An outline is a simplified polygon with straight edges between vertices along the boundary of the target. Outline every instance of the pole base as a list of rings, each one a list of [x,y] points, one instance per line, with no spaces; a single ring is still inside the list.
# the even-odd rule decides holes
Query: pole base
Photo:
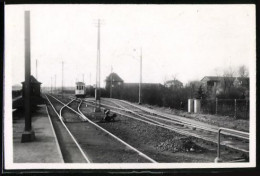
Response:
[[[223,162],[222,161],[222,159],[217,157],[218,158],[215,158],[214,162],[217,163]]]
[[[143,103],[139,102],[137,103],[140,105]]]
[[[94,112],[101,112],[101,109],[99,107],[95,107],[97,108],[94,108]]]
[[[31,142],[35,140],[35,134],[33,130],[29,131],[24,131],[22,135],[21,143],[30,142]]]

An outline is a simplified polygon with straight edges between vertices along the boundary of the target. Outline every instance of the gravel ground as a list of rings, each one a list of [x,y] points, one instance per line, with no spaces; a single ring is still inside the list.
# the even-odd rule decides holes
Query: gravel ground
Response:
[[[155,126],[129,118],[121,116],[116,117],[116,122],[103,123],[101,120],[104,115],[100,113],[97,117],[93,112],[93,107],[86,107],[83,104],[81,107],[82,112],[89,118],[104,128],[112,133],[157,161],[166,163],[169,162],[179,162],[177,163],[186,162],[213,162],[216,156],[216,146],[209,146],[205,144],[198,145],[198,141],[193,138],[184,136],[169,130],[159,127]],[[229,158],[229,159],[238,157],[227,151],[222,151],[224,158]]]
[[[86,116],[96,123],[120,138],[139,150],[146,154],[155,160],[159,162],[170,162],[174,163],[175,162],[179,163],[186,162],[198,162],[200,163],[213,162],[216,156],[216,146],[211,144],[205,143],[200,140],[193,138],[187,137],[163,128],[151,125],[132,119],[121,116],[116,117],[116,122],[106,123],[102,123],[99,121],[103,118],[104,114],[100,113],[93,114],[93,107],[88,107],[84,104],[81,104],[81,109]],[[224,161],[229,161],[233,159],[240,158],[242,155],[226,150],[222,150],[221,153]],[[181,112],[176,112],[170,109],[164,108],[154,107],[148,106],[148,107],[168,113],[180,115]],[[77,103],[74,102],[71,106],[75,109],[77,107]],[[199,117],[195,117],[197,120],[205,122],[207,120],[199,119]],[[216,122],[208,120],[208,124],[215,124]],[[182,116],[186,116],[184,113]],[[190,116],[185,118],[191,118]],[[240,126],[246,126],[245,124]],[[83,128],[82,126],[77,128]],[[239,127],[239,129],[244,127]],[[223,121],[224,124],[224,118]]]

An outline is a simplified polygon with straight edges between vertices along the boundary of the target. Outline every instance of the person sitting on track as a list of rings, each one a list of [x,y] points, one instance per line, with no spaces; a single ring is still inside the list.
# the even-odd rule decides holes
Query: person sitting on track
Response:
[[[107,122],[115,121],[116,114],[114,112],[110,117],[109,113],[110,115],[110,110],[109,109],[105,109],[104,112],[105,115],[103,119],[106,123]]]

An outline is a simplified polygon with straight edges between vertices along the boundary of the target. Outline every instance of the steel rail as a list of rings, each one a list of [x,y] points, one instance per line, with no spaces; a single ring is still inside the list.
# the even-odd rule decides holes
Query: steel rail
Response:
[[[139,114],[135,114],[138,116],[147,119],[147,120],[145,120],[131,116],[121,113],[120,112],[111,110],[111,111],[127,117],[132,118],[137,120],[142,121],[149,124],[157,126],[168,129],[172,131],[174,131],[180,134],[186,135],[187,136],[191,136],[208,141],[212,142],[216,144],[218,144],[219,143],[211,138],[205,137],[201,137],[203,136],[199,135],[189,132],[187,132],[182,129],[173,127],[156,121],[150,119],[146,117],[140,116]],[[221,144],[221,145],[229,147],[229,148],[237,150],[243,152],[247,153],[250,151],[242,149],[228,144],[222,143]],[[85,100],[87,102],[91,102],[93,101]],[[150,121],[147,121],[148,119]],[[151,121],[153,122],[148,122]]]
[[[90,120],[88,121],[97,127],[105,132],[119,141],[128,147],[136,152],[141,156],[154,163],[158,163],[157,162],[145,154],[135,148],[118,137],[106,130]],[[82,104],[82,100],[80,98],[80,102],[78,107],[78,111],[84,116],[85,116],[80,109],[80,105]]]
[[[183,120],[185,119],[180,119],[176,120],[176,118],[171,117],[159,112],[159,113],[155,111],[149,112],[148,110],[144,110],[148,108],[146,108],[140,107],[136,105],[135,105],[123,100],[113,99],[116,100],[117,100],[125,103],[131,105],[129,106],[133,106],[139,109],[147,112],[150,113],[170,119],[178,121]],[[197,127],[197,128],[210,131],[215,132],[217,133],[219,129],[219,127],[210,125],[210,127],[201,127],[203,126],[196,124],[198,125],[195,125],[190,122],[185,121],[187,122],[183,122],[181,123],[186,123],[186,124],[191,126],[192,127]],[[240,133],[236,136],[235,137],[246,139],[247,139],[246,134],[248,133],[241,131],[240,132],[242,133]],[[222,134],[227,135],[234,136],[235,131],[234,133],[230,128],[228,132],[228,129],[227,131],[222,133]],[[227,129],[229,128],[226,128],[226,130]],[[243,136],[244,135],[246,136]]]
[[[68,105],[72,103],[72,102],[76,100],[75,98],[73,99],[71,99],[71,101],[65,105],[60,109],[60,116],[63,117],[61,116],[62,110],[66,107],[70,107]],[[85,119],[81,116],[79,116],[83,121],[87,120]]]
[[[100,129],[114,138],[128,147],[136,152],[141,156],[145,158],[153,163],[157,163],[156,161],[151,158],[135,148],[121,139],[111,133],[98,125],[90,120],[81,112],[79,108],[81,106],[78,106],[79,113],[72,108],[66,105],[59,100],[52,96],[52,97],[58,101],[62,104],[66,106],[70,109],[72,110],[81,116],[85,119],[90,123],[96,127]],[[83,101],[80,98],[81,102]]]
[[[64,158],[61,151],[59,143],[57,137],[56,132],[55,132],[53,124],[50,116],[49,111],[47,107],[47,105],[44,107],[46,107],[46,111],[50,122],[53,134],[54,134],[55,142],[57,146],[58,152],[61,157],[62,161],[63,164],[64,162]]]
[[[234,136],[235,137],[244,139],[249,140],[249,133],[244,132],[240,131],[227,128],[223,128],[219,127],[217,131],[213,130],[208,130],[210,131],[219,133],[218,134],[218,146],[220,146],[220,140],[219,142],[220,136],[220,131],[223,131],[222,135],[223,134],[231,136]],[[119,106],[120,106],[120,104],[113,102],[116,104]],[[250,151],[244,150],[242,151],[247,152],[248,152]],[[192,125],[192,127],[196,127],[196,125]],[[121,107],[123,107],[122,104]]]
[[[114,104],[119,106],[123,108],[119,108],[108,105],[103,103],[103,105],[107,106],[108,107],[124,111],[129,112],[136,115],[146,119],[150,121],[153,121],[155,123],[160,124],[164,126],[165,126],[165,124],[161,123],[157,121],[155,121],[149,118],[150,117],[155,118],[161,120],[167,121],[172,123],[181,125],[185,126],[196,127],[196,128],[208,131],[217,133],[217,130],[209,129],[211,128],[206,128],[201,126],[195,125],[190,125],[189,123],[176,121],[171,120],[162,118],[160,117],[155,117],[151,115],[144,114],[140,114],[134,111],[128,109],[121,105],[117,103],[113,102]],[[168,125],[167,125],[166,126],[172,127]]]
[[[62,119],[64,118],[62,117],[61,117],[54,107],[53,105],[47,96],[46,94],[45,96],[47,99],[49,103],[53,109],[56,114],[59,118],[62,124],[69,134],[75,143],[82,154],[84,158],[87,162],[87,163],[91,163],[90,159],[87,157],[87,155],[80,146],[76,139],[75,138],[65,124]],[[54,96],[48,95],[52,97]]]
[[[142,108],[123,100],[117,100],[123,102],[129,105],[139,109],[142,111],[143,111],[152,115],[150,115],[146,114],[146,116],[148,116],[161,119],[162,120],[168,121],[174,123],[182,125],[190,126],[191,127],[195,127],[200,129],[209,131],[213,132],[217,132],[218,130],[217,126],[216,128],[214,128],[204,127],[200,125],[196,124],[194,124],[191,122],[186,122],[188,121],[183,122],[184,119],[174,118],[168,116],[164,116],[161,114],[156,113],[155,111],[153,112],[148,111]],[[119,104],[112,101],[112,103],[113,103],[122,107],[123,107],[123,106]],[[155,116],[151,116],[154,115],[160,116],[158,117],[153,117]],[[114,99],[112,100],[116,100],[118,99]]]
[[[193,133],[188,132],[184,131],[179,131],[182,129],[178,128],[175,128],[171,126],[164,124],[161,123],[147,118],[148,117],[145,117],[138,115],[139,116],[148,120],[145,120],[135,117],[116,111],[112,110],[110,111],[113,112],[120,114],[120,115],[124,116],[137,120],[153,125],[167,129],[172,131],[177,132],[183,135],[196,137],[202,139],[216,143],[218,143],[210,138],[202,137]],[[94,106],[93,104],[92,106]]]
[[[59,114],[61,116],[58,116],[62,118],[62,121],[64,121],[64,119],[62,115],[62,110],[67,106],[64,106],[60,109]],[[71,101],[66,104],[68,105],[75,100],[71,100]]]
[[[179,120],[173,119],[170,120],[169,118],[161,117],[156,117],[153,115],[143,114],[139,114],[134,111],[130,110],[129,110],[123,106],[117,103],[113,102],[115,104],[125,109],[125,110],[137,115],[140,115],[153,118],[157,119],[162,120],[176,124],[193,127],[204,130],[217,133],[218,130],[217,129],[213,129],[201,126],[194,124],[193,124],[186,122],[180,122]],[[158,116],[160,115],[154,114]],[[143,109],[142,111],[144,111]]]

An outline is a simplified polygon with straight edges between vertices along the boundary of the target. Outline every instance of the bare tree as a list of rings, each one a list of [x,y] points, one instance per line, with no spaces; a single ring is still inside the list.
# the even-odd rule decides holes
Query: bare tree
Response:
[[[222,69],[218,67],[219,68],[215,68],[214,71],[216,76],[221,76],[222,72],[221,74],[222,70]]]
[[[189,88],[190,92],[190,98],[194,98],[194,96],[196,92],[199,88],[201,86],[201,82],[196,80],[192,81],[189,81],[186,86],[187,87]]]
[[[168,80],[168,76],[166,74],[163,78],[163,84],[165,85]]]
[[[243,65],[239,67],[238,70],[238,75],[241,77],[248,77],[249,73],[248,68],[244,65]]]
[[[234,76],[235,72],[233,68],[232,67],[228,67],[228,68],[224,70],[223,76],[223,80],[222,80],[224,92],[225,93],[229,92],[230,88],[233,86],[234,78],[235,80]]]
[[[173,81],[174,80],[178,80],[177,77],[178,77],[178,73],[173,74],[171,76]]]

